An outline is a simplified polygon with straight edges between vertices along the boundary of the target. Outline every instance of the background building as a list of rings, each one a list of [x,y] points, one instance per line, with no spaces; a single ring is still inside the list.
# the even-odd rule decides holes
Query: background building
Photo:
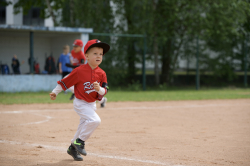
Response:
[[[46,57],[53,55],[57,63],[57,61],[62,51],[63,46],[66,44],[70,45],[72,50],[72,44],[75,39],[81,39],[85,44],[89,39],[89,33],[93,32],[93,28],[80,28],[58,27],[54,27],[53,22],[51,18],[44,19],[40,18],[41,9],[32,7],[27,15],[23,15],[22,12],[18,14],[14,14],[13,4],[6,7],[0,6],[0,63],[8,65],[10,69],[10,73],[13,73],[11,66],[12,58],[15,53],[19,60],[22,65],[20,66],[21,74],[25,74],[30,73],[30,68],[28,60],[31,55],[31,48],[33,51],[33,57],[36,62],[39,63],[40,71],[43,71],[44,69]],[[12,2],[16,2],[18,0],[13,0]]]

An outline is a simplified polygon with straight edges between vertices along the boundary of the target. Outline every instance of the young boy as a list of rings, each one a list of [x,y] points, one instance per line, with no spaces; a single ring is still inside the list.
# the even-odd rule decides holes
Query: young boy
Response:
[[[82,51],[83,43],[80,39],[76,39],[73,44],[73,48],[71,52],[71,62],[73,66],[78,66],[85,63],[86,59],[86,58],[83,52]]]
[[[81,65],[82,64],[86,64],[86,58],[83,52],[82,51],[83,43],[80,39],[76,39],[73,44],[73,50],[71,52],[71,61],[72,65],[67,65],[73,68],[75,68]],[[97,101],[99,102],[101,107],[105,107],[107,100],[106,96],[105,98],[104,96],[101,101]],[[69,88],[71,90],[73,94],[71,95],[70,100],[73,100],[75,96],[74,93],[74,86],[73,86]]]
[[[100,41],[96,39],[88,41],[84,48],[84,52],[88,63],[80,66],[76,68],[65,78],[57,82],[58,84],[54,90],[50,94],[51,100],[55,100],[57,95],[63,90],[65,90],[74,85],[75,96],[74,105],[74,109],[80,117],[80,123],[74,137],[71,141],[71,144],[66,152],[70,155],[76,160],[80,161],[84,159],[79,155],[81,154],[86,156],[87,154],[85,150],[85,142],[99,125],[101,121],[100,118],[95,111],[96,109],[96,100],[100,101],[107,92],[108,88],[106,73],[102,69],[98,67],[101,64],[103,55],[109,51],[110,47],[109,45]]]
[[[62,75],[62,79],[63,78],[71,72],[72,70],[71,68],[66,66],[66,63],[70,63],[70,55],[69,50],[70,52],[70,47],[67,45],[66,44],[63,48],[63,52],[60,56],[59,61],[59,71]]]

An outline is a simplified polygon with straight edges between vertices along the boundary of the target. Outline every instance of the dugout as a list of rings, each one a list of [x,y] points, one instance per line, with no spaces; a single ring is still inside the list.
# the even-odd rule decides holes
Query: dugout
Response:
[[[46,56],[50,56],[52,54],[56,61],[56,63],[62,51],[63,45],[67,44],[72,48],[72,44],[75,39],[81,39],[85,44],[89,39],[89,33],[93,32],[93,28],[81,28],[59,27],[45,27],[37,26],[11,25],[0,25],[0,63],[8,65],[10,69],[10,73],[12,73],[11,65],[11,61],[14,54],[16,54],[18,58],[20,63],[24,62],[20,67],[21,74],[27,74],[32,72],[33,68],[30,68],[28,61],[30,57],[34,60],[38,62],[40,66],[40,71],[44,71]]]

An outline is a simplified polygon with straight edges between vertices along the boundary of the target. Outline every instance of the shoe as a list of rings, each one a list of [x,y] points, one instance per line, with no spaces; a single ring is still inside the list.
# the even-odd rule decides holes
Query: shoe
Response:
[[[73,93],[70,98],[70,100],[73,100],[75,96],[74,93]]]
[[[76,151],[76,149],[71,145],[70,145],[67,151],[67,153],[73,157],[75,159],[73,160],[79,161],[83,161],[83,159],[79,153],[80,152]]]
[[[75,142],[71,144],[76,150],[77,151],[81,154],[85,156],[87,155],[87,153],[84,148],[85,144],[85,142],[78,138],[74,141]]]
[[[107,100],[106,96],[105,98],[104,96],[104,100],[101,104],[101,107],[105,107]]]

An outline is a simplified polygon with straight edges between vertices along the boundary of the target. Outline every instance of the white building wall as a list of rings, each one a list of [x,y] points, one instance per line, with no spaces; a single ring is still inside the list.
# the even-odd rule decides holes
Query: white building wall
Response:
[[[44,21],[44,26],[47,27],[54,27],[54,25],[52,17],[48,17],[50,18],[46,18]]]
[[[21,74],[29,73],[30,69],[28,59],[30,56],[30,45],[29,32],[25,31],[10,31],[0,30],[0,63],[8,65],[10,69],[10,73],[13,73],[11,66],[13,55],[16,54],[18,58],[21,65],[20,68]],[[72,50],[72,44],[75,39],[80,39],[81,35],[73,33],[68,34],[64,34],[60,33],[60,35],[53,37],[53,33],[34,32],[34,47],[33,54],[35,60],[39,63],[41,73],[44,69],[46,59],[45,55],[46,53],[48,57],[52,52],[55,59],[56,63],[63,50],[63,45],[68,44]]]
[[[11,74],[13,72],[11,68],[11,64],[12,60],[14,54],[16,54],[18,58],[20,63],[24,60],[24,64],[20,67],[21,72],[24,73],[28,71],[27,68],[27,59],[29,55],[29,38],[28,38],[24,36],[29,35],[28,32],[23,32],[23,34],[21,36],[20,33],[12,32],[0,31],[0,55],[0,60],[2,64],[6,64],[9,66]]]
[[[87,34],[83,33],[82,35],[81,33],[81,38],[80,39],[82,40],[83,44],[83,49],[82,49],[84,52],[84,47],[86,44],[90,39],[89,38],[89,34]]]
[[[20,64],[20,68],[21,74],[24,74],[29,73],[30,69],[28,61],[28,59],[30,55],[30,49],[29,32],[14,32],[0,31],[0,51],[1,49],[0,56],[0,60],[2,64],[6,64],[10,67],[10,72],[13,73],[11,66],[13,55],[16,54],[19,60]],[[39,61],[40,66],[40,70],[42,70],[41,66],[44,66],[45,59],[44,56],[46,52],[50,52],[51,50],[50,41],[48,38],[36,37],[34,34],[34,58]]]
[[[34,92],[43,91],[51,91],[56,87],[57,83],[57,81],[61,79],[61,75],[3,75],[1,76],[0,77],[0,92],[26,92],[30,91]]]
[[[14,7],[13,3],[14,4],[19,0],[8,0],[12,2],[12,4],[7,6],[6,9],[6,24],[11,25],[22,25],[23,21],[23,17],[22,10],[21,8],[21,12],[15,15],[14,12]]]

